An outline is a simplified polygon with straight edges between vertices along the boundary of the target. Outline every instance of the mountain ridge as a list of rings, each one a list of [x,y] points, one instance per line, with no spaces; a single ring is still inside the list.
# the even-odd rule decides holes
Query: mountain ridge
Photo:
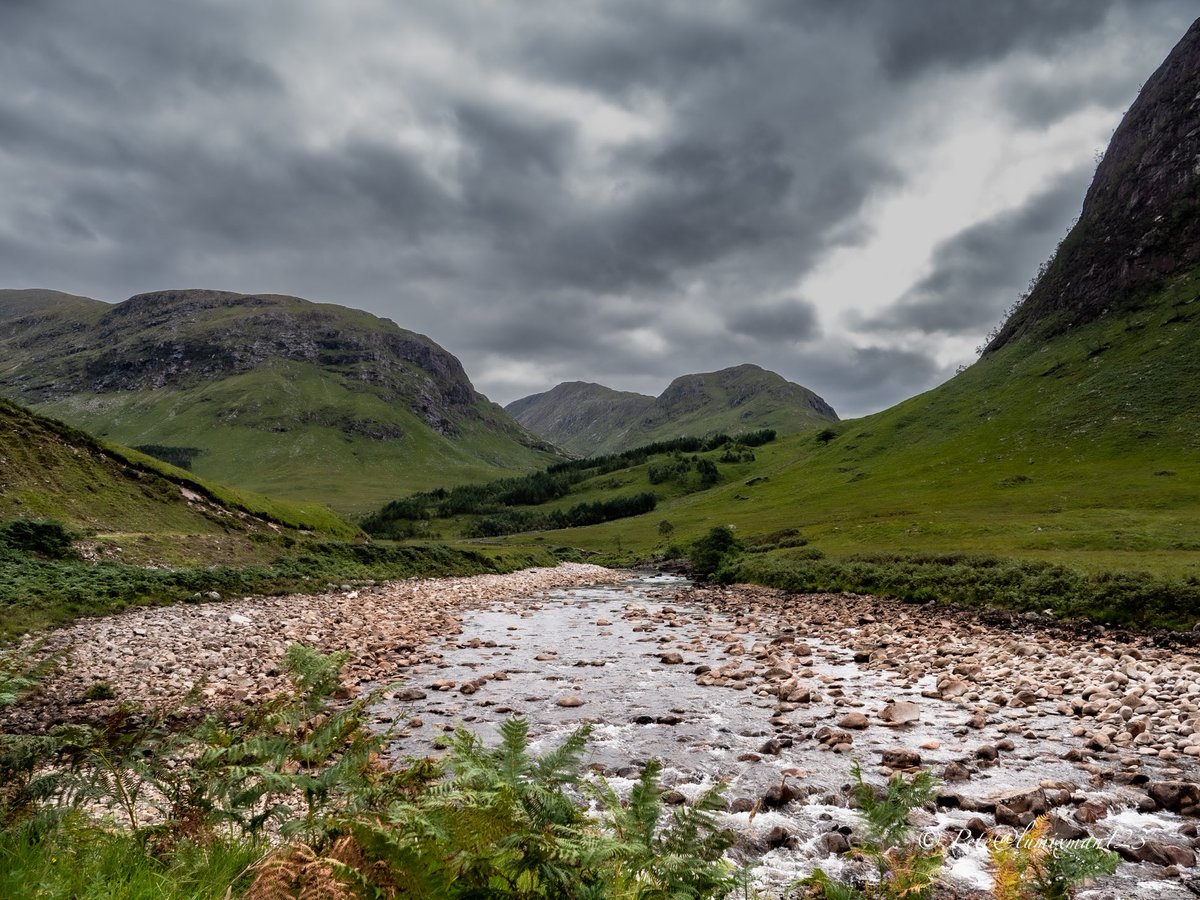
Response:
[[[768,427],[786,434],[838,420],[835,410],[814,392],[749,362],[713,372],[677,376],[658,397],[617,390],[589,382],[564,382],[547,391],[516,400],[504,407],[522,426],[574,453],[592,454],[628,449],[657,440],[722,431],[731,433]]]
[[[555,458],[551,447],[528,433],[497,406],[475,390],[458,359],[429,338],[364,311],[282,295],[189,289],[147,292],[114,305],[45,291],[0,291],[0,394],[121,444],[195,447],[198,474],[285,498],[319,500],[353,511],[407,486],[423,486],[433,469],[443,478],[466,480],[528,468]]]

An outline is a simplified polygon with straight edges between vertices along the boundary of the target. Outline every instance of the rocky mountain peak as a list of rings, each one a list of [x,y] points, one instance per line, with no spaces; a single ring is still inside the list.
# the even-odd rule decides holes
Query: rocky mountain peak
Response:
[[[1200,265],[1200,22],[1199,18],[1144,86],[1115,132],[1088,191],[1078,223],[1063,241],[1054,259],[1026,301],[1008,320],[988,348],[990,352],[1023,335],[1052,335],[1126,307],[1161,284],[1164,279]]]

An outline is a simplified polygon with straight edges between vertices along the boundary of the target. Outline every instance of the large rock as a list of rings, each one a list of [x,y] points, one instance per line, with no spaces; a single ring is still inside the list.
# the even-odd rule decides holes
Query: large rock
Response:
[[[1146,789],[1157,808],[1194,816],[1200,811],[1200,785],[1194,782],[1173,781],[1149,783]]]
[[[915,703],[908,701],[896,701],[887,704],[878,714],[878,718],[888,725],[899,726],[911,724],[920,720],[920,707]]]
[[[882,751],[882,764],[889,768],[898,770],[915,768],[921,766],[921,755],[916,751],[900,748]]]

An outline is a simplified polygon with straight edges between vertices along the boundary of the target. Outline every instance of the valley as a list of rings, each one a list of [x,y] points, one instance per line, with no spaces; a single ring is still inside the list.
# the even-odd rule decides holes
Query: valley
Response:
[[[326,95],[330,72],[305,55],[305,89],[329,117],[287,153],[258,144],[287,125],[267,115],[242,132],[226,116],[250,91],[284,89],[267,66],[174,46],[170,54],[208,73],[152,109],[183,134],[186,115],[211,124],[197,150],[147,143],[204,187],[205,201],[136,206],[138,226],[98,227],[92,187],[40,218],[23,192],[0,238],[0,257],[40,273],[43,236],[68,228],[73,258],[113,303],[47,289],[0,288],[0,896],[270,899],[291,898],[777,898],[781,900],[1184,900],[1200,892],[1200,19],[1142,85],[1095,164],[1078,218],[967,365],[955,354],[1031,245],[1060,225],[1068,131],[1081,147],[1122,85],[1088,68],[1140,57],[1144,33],[1111,59],[1078,49],[1133,27],[1125,9],[1089,9],[1089,30],[1032,36],[980,5],[965,35],[936,7],[938,25],[865,6],[841,32],[821,31],[819,3],[744,45],[701,14],[654,66],[672,91],[625,76],[659,24],[612,28],[620,50],[591,56],[574,43],[604,18],[592,7],[527,43],[519,14],[483,41],[489,4],[458,17],[444,46],[407,21],[383,68],[364,32],[352,40],[353,91]],[[244,179],[271,181],[270,197],[313,197],[321,214],[255,215],[221,230],[221,247],[264,240],[253,267],[198,241],[135,268],[103,253],[202,218],[231,223]],[[809,123],[810,104],[787,102],[808,59],[872,30],[870,41],[814,82],[910,105],[901,125],[870,104]],[[333,296],[411,321],[281,293],[150,287],[196,274]],[[731,89],[752,61],[749,46],[789,63],[714,117],[704,98]],[[446,67],[462,35],[527,68]],[[242,141],[255,150],[226,181],[206,176],[205,158]],[[98,78],[85,55],[63,76],[124,96],[131,82]],[[957,143],[938,132],[952,96],[974,111]],[[199,83],[221,84],[221,117],[187,105]],[[381,72],[405,85],[381,114],[369,85]],[[123,160],[143,137],[135,131],[98,147]],[[1011,173],[1001,161],[1036,146],[1045,155]],[[121,179],[122,195],[155,180],[144,169]],[[328,34],[331,47],[353,33],[349,16]],[[452,80],[465,97],[421,93]],[[349,167],[322,175],[325,154]]]

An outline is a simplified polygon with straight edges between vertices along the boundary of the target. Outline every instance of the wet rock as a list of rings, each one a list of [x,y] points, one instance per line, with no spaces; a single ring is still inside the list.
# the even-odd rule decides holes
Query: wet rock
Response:
[[[1079,822],[1085,825],[1093,824],[1103,818],[1107,817],[1108,811],[1107,807],[1101,802],[1092,800],[1080,804],[1075,810],[1073,814],[1075,819]]]
[[[577,708],[585,705],[585,701],[576,696],[564,696],[555,701],[557,706],[567,708]]]
[[[897,726],[912,724],[920,720],[920,708],[917,704],[910,701],[896,701],[887,704],[878,714],[878,718],[886,724]]]
[[[1196,815],[1200,810],[1200,784],[1193,782],[1171,781],[1149,783],[1146,789],[1156,808],[1188,815]]]
[[[814,737],[823,748],[833,750],[837,752],[843,752],[851,747],[853,743],[853,736],[845,731],[834,729],[827,726],[823,726],[814,733]]]
[[[1050,814],[1047,818],[1047,837],[1054,840],[1067,841],[1079,841],[1089,837],[1089,831],[1078,824],[1055,814]]]
[[[839,856],[849,852],[851,847],[848,837],[839,831],[835,830],[826,833],[819,838],[817,844],[818,849],[826,854]]]
[[[850,712],[841,718],[837,724],[839,728],[848,729],[859,730],[867,728],[869,724],[868,718],[862,712]]]
[[[1189,868],[1195,864],[1196,859],[1194,851],[1189,847],[1161,840],[1131,841],[1133,842],[1115,841],[1109,846],[1128,862],[1149,863],[1165,867],[1175,865]]]
[[[973,752],[973,755],[976,759],[987,762],[996,761],[999,755],[996,747],[989,745],[982,745]]]
[[[779,755],[783,749],[793,745],[793,739],[786,736],[778,736],[770,739],[758,748],[758,753],[766,755]]]
[[[426,699],[428,695],[426,692],[417,688],[409,687],[397,690],[394,695],[394,699],[401,701],[414,701]]]
[[[783,825],[777,825],[772,827],[765,837],[764,842],[767,848],[772,849],[784,848],[791,849],[796,849],[799,845],[798,841]]]
[[[965,823],[965,828],[972,837],[976,839],[984,837],[988,834],[990,829],[987,823],[979,817],[972,817]]]
[[[751,799],[742,797],[743,798],[736,798],[729,803],[728,808],[728,812],[733,813],[746,813],[752,811],[756,805]]]
[[[996,805],[994,814],[997,824],[1008,826],[1015,828],[1022,828],[1032,824],[1036,817],[1031,813],[1019,813],[1002,803]]]
[[[768,788],[761,798],[761,805],[765,808],[777,809],[783,807],[802,796],[801,792],[794,787],[788,780],[784,779],[780,783]]]
[[[971,772],[966,766],[959,762],[955,761],[948,762],[943,770],[942,775],[943,780],[950,782],[963,781],[968,780],[971,776]]]
[[[660,654],[659,659],[662,664],[669,665],[675,665],[682,664],[684,661],[683,656],[677,652],[667,652]]]
[[[921,757],[918,752],[901,748],[882,751],[882,765],[892,769],[899,770],[915,768],[921,766]]]

